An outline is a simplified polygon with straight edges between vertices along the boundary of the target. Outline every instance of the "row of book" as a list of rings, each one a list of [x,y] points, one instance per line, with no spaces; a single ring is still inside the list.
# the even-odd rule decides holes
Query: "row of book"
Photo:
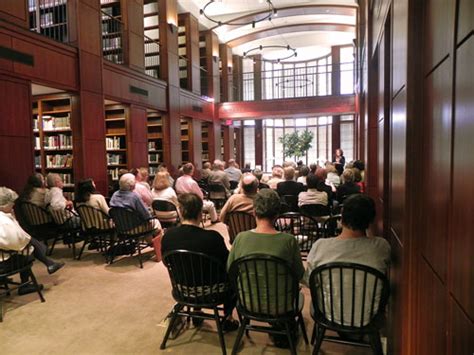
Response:
[[[103,50],[113,50],[120,49],[122,48],[122,44],[121,37],[115,37],[111,38],[105,37],[107,38],[103,38]]]
[[[54,155],[46,155],[46,167],[49,168],[72,168],[73,157],[69,154],[63,155],[58,154]]]
[[[125,139],[124,137],[120,137],[116,136],[118,137],[106,137],[106,148],[107,150],[120,149],[125,149]]]
[[[157,153],[149,153],[148,156],[148,162],[151,163],[159,163],[159,154]]]
[[[107,164],[110,165],[115,165],[122,164],[126,163],[124,161],[125,156],[120,154],[112,154],[108,153],[107,156]]]
[[[63,5],[67,3],[67,0],[40,0],[39,3],[39,8],[42,9],[50,8],[51,7]],[[36,11],[37,7],[37,0],[28,0],[29,11],[32,12],[32,11]]]
[[[70,116],[68,113],[67,116],[63,116],[59,117],[47,115],[43,115],[43,130],[57,130],[70,129]]]
[[[162,144],[157,142],[158,141],[149,141],[148,144],[148,150],[161,150],[162,148]]]
[[[45,137],[44,144],[44,149],[48,150],[61,149],[72,149],[73,145],[72,135],[58,134],[60,135],[54,136]],[[39,148],[38,143],[39,137],[36,137],[36,147]]]

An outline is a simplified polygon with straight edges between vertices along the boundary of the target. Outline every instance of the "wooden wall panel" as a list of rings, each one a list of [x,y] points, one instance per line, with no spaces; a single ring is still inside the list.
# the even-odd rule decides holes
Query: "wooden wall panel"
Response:
[[[392,98],[406,83],[407,77],[407,58],[408,48],[407,44],[408,34],[408,0],[398,0],[393,2],[393,47],[392,53],[393,55],[393,65],[392,70],[394,74],[392,77]]]
[[[453,281],[451,292],[473,321],[474,318],[474,226],[472,222],[473,216],[471,202],[474,195],[474,185],[471,180],[474,173],[473,145],[474,129],[474,73],[472,69],[474,54],[474,37],[472,37],[458,49],[457,59],[456,94],[453,165],[453,180],[452,227],[450,235],[452,248],[450,249],[451,273]]]
[[[451,319],[452,327],[450,330],[450,336],[452,337],[451,346],[451,352],[453,355],[458,354],[474,354],[474,324],[472,320],[473,318],[469,319],[456,302],[451,299],[450,302],[450,309],[452,313],[452,321]],[[472,285],[472,278],[471,283]]]
[[[386,16],[392,0],[371,0],[369,2],[372,24],[371,23],[372,34],[371,32],[372,40],[372,53],[375,54],[376,49],[377,45],[380,41],[380,38],[382,34]]]
[[[390,224],[392,231],[397,237],[402,245],[404,244],[404,235],[403,230],[405,217],[404,213],[406,208],[406,163],[407,159],[406,140],[407,121],[406,108],[407,104],[406,89],[402,89],[393,101],[391,125],[391,162],[390,195],[389,199],[390,203]]]
[[[129,110],[128,131],[127,139],[128,139],[127,145],[128,149],[129,166],[133,168],[144,167],[148,167],[148,150],[147,127],[147,112],[146,108],[133,105],[131,105]]]
[[[102,37],[95,32],[90,29],[96,29],[101,22],[100,12],[96,10],[98,9],[93,7],[88,4],[84,3],[84,1],[80,1],[78,5],[78,20],[80,35],[81,39],[80,40],[82,50],[92,53],[101,53],[102,43]]]
[[[425,18],[424,41],[425,45],[424,52],[424,73],[426,74],[432,70],[441,60],[447,56],[452,47],[453,31],[453,15],[455,0],[427,0],[426,2],[424,18]]]
[[[418,348],[415,354],[446,354],[447,347],[446,338],[447,307],[445,306],[447,301],[444,286],[434,273],[430,267],[422,257],[419,260],[420,266],[419,285],[419,297],[420,301],[418,305],[419,321],[417,329],[417,342]]]
[[[195,118],[202,120],[208,121],[212,121],[214,113],[213,108],[213,103],[207,101],[201,98],[201,97],[186,90],[181,89],[180,92],[179,104],[180,110],[180,115]]]
[[[103,84],[102,80],[97,80],[97,78],[101,76],[102,72],[102,57],[90,53],[86,51],[80,51],[79,58],[80,56],[81,70],[80,74],[81,80],[81,90],[89,91],[97,93],[102,93],[103,89]]]
[[[0,7],[0,18],[7,21],[12,22],[19,26],[26,28],[29,28],[28,3],[27,1],[11,0],[2,0]]]
[[[389,333],[388,345],[389,349],[389,354],[402,354],[401,348],[404,341],[403,337],[405,314],[407,306],[405,303],[404,294],[406,291],[406,280],[404,276],[404,268],[406,268],[407,259],[403,257],[404,251],[402,246],[392,232],[390,237],[390,241],[392,258],[389,273],[389,277],[391,290],[389,303],[388,307],[389,317],[388,325]]]
[[[191,119],[191,123],[192,131],[190,135],[191,140],[190,140],[189,144],[191,144],[190,150],[191,154],[192,152],[191,161],[197,169],[202,169],[202,121],[197,119]]]
[[[278,117],[307,117],[307,115],[342,114],[355,113],[354,95],[341,95],[339,96],[324,96],[307,98],[289,99],[270,100],[223,103],[217,106],[219,120],[231,119],[243,119],[247,118],[252,119]]]
[[[422,253],[438,274],[442,280],[446,280],[447,254],[448,215],[450,199],[451,134],[452,130],[451,123],[451,88],[451,60],[446,60],[426,79],[425,88],[425,108],[424,121],[425,130],[424,135],[425,139],[424,144],[425,150],[422,154],[424,163],[423,168],[426,180],[423,186],[424,206],[424,232],[421,236],[420,244]]]
[[[457,43],[461,42],[466,36],[474,31],[474,1],[470,0],[459,0],[459,11],[458,24]]]

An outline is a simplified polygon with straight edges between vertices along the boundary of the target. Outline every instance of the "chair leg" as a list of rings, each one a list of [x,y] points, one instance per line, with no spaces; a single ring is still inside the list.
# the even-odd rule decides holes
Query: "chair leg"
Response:
[[[171,319],[160,347],[161,350],[164,350],[166,346],[166,343],[170,335],[176,321],[178,317],[178,313],[180,309],[180,307],[177,303],[173,308],[171,315]]]
[[[306,328],[302,314],[300,313],[298,316],[298,321],[301,328],[304,340],[307,345],[308,345],[308,337],[307,333]]]
[[[89,241],[89,237],[86,236],[84,239],[84,242],[80,250],[79,254],[77,258],[77,260],[80,260],[81,258],[86,245],[87,245]]]
[[[244,332],[246,328],[247,322],[247,320],[239,316],[240,320],[240,325],[237,336],[234,343],[232,351],[232,355],[238,354],[237,353],[241,343]]]
[[[140,268],[143,269],[143,265],[142,258],[140,242],[138,239],[137,241],[135,241],[136,246],[138,250],[138,256],[139,260]]]
[[[219,339],[223,355],[226,355],[226,349],[223,331],[222,328],[221,319],[220,321],[219,313],[217,308],[214,308],[214,314],[216,322]]]
[[[31,280],[33,283],[39,296],[41,300],[41,302],[45,302],[45,300],[43,296],[39,286],[37,282],[36,278],[33,273],[31,269],[30,267],[29,272]]]
[[[57,235],[54,239],[51,247],[47,254],[49,256],[51,256],[55,246],[58,240],[61,236],[62,235]]]
[[[290,348],[290,351],[292,355],[297,355],[296,346],[296,345],[294,342],[294,340],[291,334],[290,324],[287,322],[285,322],[286,335],[287,335],[288,340]]]
[[[75,247],[76,241],[76,236],[77,236],[76,232],[74,232],[72,240],[72,246],[73,256],[73,260],[77,259],[76,258],[76,245]]]
[[[319,352],[323,339],[325,334],[326,328],[321,326],[316,323],[315,322],[316,334],[316,341],[313,348],[313,355],[317,355]]]
[[[369,334],[369,338],[372,350],[373,350],[374,355],[383,355],[383,352],[379,331],[372,333]]]

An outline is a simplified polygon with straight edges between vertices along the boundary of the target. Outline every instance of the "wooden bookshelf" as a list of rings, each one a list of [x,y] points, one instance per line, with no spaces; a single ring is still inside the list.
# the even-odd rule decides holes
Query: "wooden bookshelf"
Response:
[[[151,178],[155,175],[159,165],[163,162],[163,130],[161,114],[156,111],[149,111],[147,114],[148,136],[148,152],[149,174]]]
[[[209,124],[207,123],[202,123],[202,132],[201,130],[202,138],[202,161],[209,161]]]
[[[122,13],[120,0],[101,0],[102,22],[102,49],[104,58],[115,63],[122,64],[123,62],[123,43]]]
[[[105,112],[106,138],[107,164],[108,174],[112,180],[118,180],[119,169],[128,169],[127,148],[127,124],[129,113],[128,108],[123,105],[117,104],[115,105],[105,105]]]
[[[180,87],[188,90],[188,66],[187,39],[186,26],[184,25],[184,21],[180,20],[178,28],[178,48],[179,60],[178,58],[179,69]]]
[[[145,0],[143,8],[144,14],[144,35],[149,38],[145,38],[145,71],[148,75],[159,78],[159,74],[160,56],[158,48],[156,45],[148,45],[148,42],[152,42],[159,43],[159,17],[158,0]]]
[[[182,163],[184,163],[191,162],[192,152],[192,123],[190,118],[181,118],[181,137],[182,159]]]
[[[72,195],[74,188],[73,149],[72,115],[71,98],[69,95],[56,95],[52,96],[45,96],[34,98],[32,109],[33,130],[35,157],[35,171],[45,175],[53,172],[60,175],[64,184],[64,191]]]
[[[207,71],[208,70],[207,61],[206,40],[206,36],[204,35],[200,35],[199,38],[199,43],[200,63],[200,67]],[[208,77],[203,72],[200,78],[201,82],[201,95],[205,96],[209,96],[208,93]]]
[[[68,27],[67,0],[48,0],[39,2],[36,0],[28,0],[28,5],[30,29],[31,30],[51,38],[58,41],[68,43]]]

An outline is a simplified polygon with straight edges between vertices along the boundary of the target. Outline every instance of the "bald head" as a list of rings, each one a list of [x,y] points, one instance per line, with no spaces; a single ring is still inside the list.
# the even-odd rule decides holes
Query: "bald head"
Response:
[[[242,189],[244,192],[244,194],[249,195],[254,194],[257,192],[259,183],[257,178],[252,174],[251,173],[247,173],[243,175],[242,182]]]

